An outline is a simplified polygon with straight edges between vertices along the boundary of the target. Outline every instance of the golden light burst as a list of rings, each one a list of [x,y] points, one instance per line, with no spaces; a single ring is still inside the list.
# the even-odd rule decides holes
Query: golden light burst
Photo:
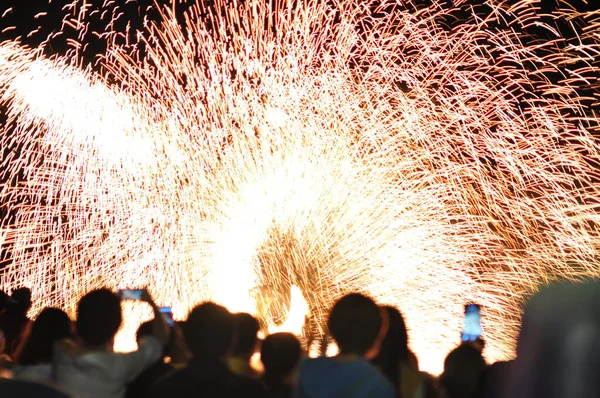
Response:
[[[396,304],[406,316],[411,342],[423,369],[439,373],[444,355],[459,342],[463,305],[470,300],[482,304],[489,361],[511,356],[523,298],[550,280],[598,277],[597,254],[599,243],[598,117],[594,112],[600,27],[594,14],[565,10],[560,19],[586,23],[575,39],[564,37],[540,18],[536,1],[487,1],[481,9],[460,1],[462,19],[448,24],[457,11],[441,2],[419,7],[411,2],[382,1],[372,7],[365,1],[232,1],[216,0],[210,9],[198,3],[190,8],[183,26],[177,23],[171,7],[163,8],[161,21],[138,33],[144,56],[111,38],[121,33],[107,30],[108,52],[102,57],[102,74],[77,67],[77,46],[69,56],[49,59],[12,41],[0,45],[0,92],[7,119],[0,141],[5,149],[3,199],[14,216],[1,230],[13,261],[1,276],[3,286],[31,285],[37,308],[59,304],[71,310],[82,293],[103,284],[117,288],[147,286],[162,305],[171,305],[179,319],[200,300],[213,299],[236,311],[257,312],[271,330],[287,318],[293,297],[295,312],[303,313],[302,298],[308,302],[312,329],[320,334],[328,307],[344,292],[363,291],[385,304]],[[84,32],[86,12],[70,13],[67,19]],[[527,32],[535,26],[550,35],[551,40],[536,40]],[[142,314],[125,327],[130,333]],[[117,344],[126,347],[126,335]]]

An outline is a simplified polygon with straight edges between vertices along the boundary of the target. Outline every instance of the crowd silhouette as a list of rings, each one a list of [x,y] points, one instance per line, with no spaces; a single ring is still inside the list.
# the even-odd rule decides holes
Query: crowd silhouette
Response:
[[[184,322],[169,322],[147,292],[141,289],[136,299],[147,303],[154,310],[154,319],[140,325],[137,334],[138,349],[130,353],[113,352],[114,339],[122,323],[121,295],[108,289],[93,290],[80,299],[74,322],[62,309],[44,308],[32,321],[27,317],[32,304],[30,289],[21,288],[0,296],[0,397],[160,398],[165,397],[210,397],[335,398],[339,397],[424,398],[473,398],[600,397],[600,379],[597,374],[600,362],[600,284],[594,282],[557,284],[543,289],[529,301],[524,312],[515,360],[486,364],[483,355],[485,349],[484,338],[460,342],[446,357],[442,374],[438,378],[419,370],[417,357],[409,349],[409,334],[399,308],[379,305],[364,294],[354,293],[341,297],[330,310],[327,320],[327,331],[339,349],[335,356],[319,355],[309,357],[305,341],[288,332],[264,335],[258,320],[250,314],[229,312],[226,308],[209,301],[194,307]],[[260,367],[254,362],[259,357]]]

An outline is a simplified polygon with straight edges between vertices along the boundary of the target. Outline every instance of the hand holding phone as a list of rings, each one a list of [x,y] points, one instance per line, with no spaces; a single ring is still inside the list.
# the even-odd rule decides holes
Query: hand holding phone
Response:
[[[153,305],[153,301],[146,289],[123,289],[118,292],[122,300],[134,300],[143,301]]]
[[[122,300],[141,300],[144,292],[142,289],[123,289],[119,291],[119,294]]]
[[[171,308],[169,307],[160,307],[159,310],[165,320],[165,321],[169,327],[173,327],[175,323],[174,320]]]

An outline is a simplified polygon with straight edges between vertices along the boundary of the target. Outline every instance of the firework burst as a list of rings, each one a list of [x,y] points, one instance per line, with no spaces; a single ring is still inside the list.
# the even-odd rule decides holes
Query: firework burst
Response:
[[[162,304],[172,306],[179,317],[200,300],[212,298],[233,309],[258,313],[268,325],[286,318],[292,296],[301,293],[308,303],[314,332],[320,333],[327,308],[345,291],[364,291],[383,303],[395,304],[404,312],[422,368],[438,373],[444,356],[459,340],[463,304],[470,300],[483,304],[488,359],[510,356],[523,297],[551,279],[597,277],[596,253],[600,239],[597,209],[600,190],[596,167],[599,145],[593,134],[599,122],[581,88],[595,94],[599,29],[593,14],[563,14],[587,23],[574,44],[543,24],[533,2],[488,2],[480,9],[466,8],[461,20],[448,25],[456,10],[437,4],[419,8],[410,3],[325,2],[308,0],[235,3],[215,1],[210,8],[193,4],[181,26],[169,9],[163,9],[161,21],[138,36],[144,55],[111,39],[100,76],[69,66],[74,58],[49,60],[12,42],[0,46],[0,92],[8,120],[1,138],[6,154],[3,196],[14,216],[2,230],[13,261],[1,277],[4,284],[33,286],[38,305],[58,304],[71,308],[82,293],[95,286],[131,287],[147,285]],[[526,31],[536,24],[554,38],[543,42],[533,40]],[[77,26],[85,26],[85,13],[77,15]]]

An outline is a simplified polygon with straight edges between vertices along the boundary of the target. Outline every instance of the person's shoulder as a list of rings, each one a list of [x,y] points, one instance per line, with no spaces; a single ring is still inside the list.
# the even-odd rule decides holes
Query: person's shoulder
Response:
[[[363,380],[365,384],[373,386],[373,389],[377,391],[376,396],[386,397],[395,395],[393,384],[384,376],[378,368],[369,361],[361,357],[350,358],[340,359],[338,363],[341,365],[345,365],[348,369],[347,374],[358,380]]]
[[[148,367],[159,359],[161,356],[163,349],[158,340],[151,336],[147,336],[139,340],[138,350],[126,353],[117,353],[111,352],[113,358],[117,358],[130,366],[136,367],[140,364],[144,364],[144,367]]]
[[[43,364],[29,365],[24,366],[19,364],[15,364],[12,368],[13,373],[17,378],[27,380],[33,381],[44,380],[42,381],[50,380],[52,375],[52,365],[49,363],[41,363]]]
[[[360,370],[360,373],[364,375],[371,380],[370,384],[372,387],[366,396],[371,397],[383,398],[386,397],[392,398],[396,396],[395,388],[393,384],[386,376],[382,374],[380,370],[367,360],[362,360],[355,363]]]
[[[302,360],[301,365],[303,367],[314,367],[327,366],[335,362],[334,358],[328,357],[323,357],[310,358],[306,358]]]
[[[167,397],[172,395],[176,395],[174,391],[178,390],[185,389],[189,382],[190,377],[189,372],[190,372],[189,368],[185,367],[184,368],[173,370],[156,381],[153,385],[150,397]]]
[[[376,379],[380,379],[382,383],[392,385],[379,369],[369,361],[365,359],[359,359],[352,364],[362,373],[368,374],[372,377]]]
[[[321,356],[323,357],[309,358],[303,359],[300,365],[300,371],[308,373],[321,373],[329,371],[327,370],[342,368],[346,363],[345,361],[341,360],[337,357],[329,357]]]
[[[252,379],[240,376],[233,374],[232,376],[235,380],[240,392],[245,397],[251,398],[254,397],[258,398],[261,397],[267,397],[268,393],[267,389],[263,383],[259,380]]]
[[[307,358],[302,361],[299,367],[299,381],[302,385],[307,382],[310,383],[315,380],[321,380],[326,375],[333,375],[338,374],[341,372],[346,373],[350,370],[351,372],[353,367],[344,361],[340,361],[337,357],[318,357],[316,358]]]
[[[62,339],[55,342],[53,348],[53,358],[60,360],[67,358],[72,358],[76,357],[81,354],[81,347],[73,340],[68,338],[66,339]]]

